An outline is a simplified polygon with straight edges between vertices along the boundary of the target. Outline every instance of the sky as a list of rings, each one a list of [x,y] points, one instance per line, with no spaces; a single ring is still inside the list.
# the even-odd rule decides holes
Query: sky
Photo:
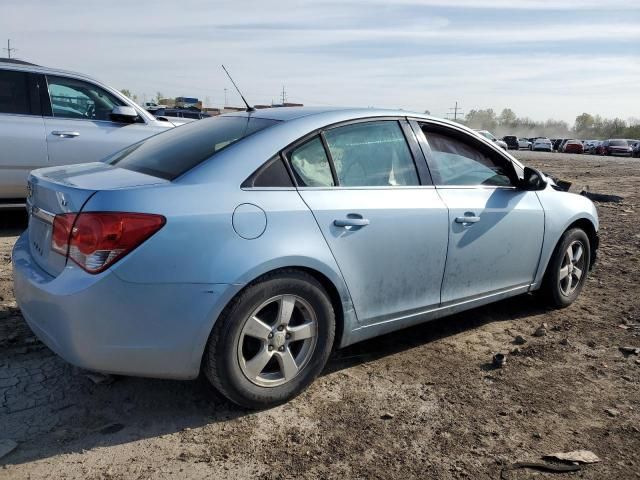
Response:
[[[0,5],[0,44],[10,37],[16,57],[42,65],[78,71],[93,76],[118,89],[126,88],[138,95],[140,102],[161,92],[166,96],[196,96],[211,106],[224,106],[226,93],[228,106],[242,103],[219,65],[225,64],[251,104],[280,102],[283,86],[288,101],[308,105],[401,108],[445,117],[457,100],[463,112],[479,108],[512,109],[519,115],[541,120],[552,118],[572,122],[582,112],[626,119],[640,116],[640,0],[323,0],[305,1],[111,0],[105,3],[80,0],[1,0]]]

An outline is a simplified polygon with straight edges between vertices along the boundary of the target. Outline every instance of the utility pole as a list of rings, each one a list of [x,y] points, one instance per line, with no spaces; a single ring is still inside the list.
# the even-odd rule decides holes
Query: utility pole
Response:
[[[282,99],[281,103],[283,106],[286,102],[286,93],[284,85],[282,88],[282,94],[281,92]]]
[[[458,115],[462,115],[463,113],[461,110],[461,106],[459,109],[458,105],[458,104],[457,100],[455,103],[455,107],[448,109],[451,111],[445,115],[449,118],[452,114],[453,116],[453,120],[457,122]]]
[[[12,57],[12,52],[15,52],[16,50],[16,49],[11,47],[10,40],[11,39],[7,39],[7,48],[2,49],[5,50],[6,50],[8,58],[11,59]]]
[[[227,92],[227,88],[224,88],[224,106],[227,107],[228,105]]]

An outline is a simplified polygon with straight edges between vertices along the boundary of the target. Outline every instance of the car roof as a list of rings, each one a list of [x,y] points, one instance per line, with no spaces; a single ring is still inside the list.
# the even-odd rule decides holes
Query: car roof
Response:
[[[0,58],[0,68],[5,68],[13,70],[46,74],[54,75],[71,76],[86,79],[97,83],[102,84],[98,79],[79,72],[47,67],[42,66],[19,60],[12,59]]]

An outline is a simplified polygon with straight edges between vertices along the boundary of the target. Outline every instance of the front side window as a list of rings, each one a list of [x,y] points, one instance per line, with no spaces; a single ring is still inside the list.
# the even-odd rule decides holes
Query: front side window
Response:
[[[28,82],[28,73],[5,70],[0,70],[0,113],[19,114],[31,114],[29,89]]]
[[[502,162],[498,162],[480,150],[452,136],[439,132],[434,132],[422,128],[429,145],[431,152],[430,170],[436,185],[459,186],[511,186],[512,183]]]
[[[334,164],[339,186],[414,186],[420,184],[413,159],[400,125],[397,121],[378,121],[353,124],[328,130],[325,134],[326,141]]]
[[[330,166],[324,147],[320,138],[317,136],[293,150],[290,155],[290,163],[298,185],[310,187],[320,187],[333,186],[334,183]]]
[[[114,107],[126,104],[98,86],[86,82],[64,77],[47,76],[48,88],[52,110],[54,117],[93,120],[111,121],[110,114]]]

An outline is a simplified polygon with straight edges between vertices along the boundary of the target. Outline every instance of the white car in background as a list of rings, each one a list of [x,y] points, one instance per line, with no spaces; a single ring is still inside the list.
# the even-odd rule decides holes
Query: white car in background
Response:
[[[541,137],[535,140],[532,145],[531,150],[534,151],[543,151],[552,152],[553,150],[553,146],[551,140],[547,138]]]
[[[27,196],[27,178],[31,170],[43,167],[98,161],[136,142],[174,126],[171,122],[159,120],[119,92],[85,75],[35,65],[15,60],[0,59],[0,207],[12,207],[21,206]]]
[[[505,149],[503,150],[508,150],[508,146],[507,143],[502,140],[501,140],[496,137],[490,132],[486,130],[475,130],[477,133],[494,142],[501,148]]]
[[[519,149],[530,149],[530,148],[532,144],[527,138],[521,137],[523,138],[518,138],[518,143]]]

